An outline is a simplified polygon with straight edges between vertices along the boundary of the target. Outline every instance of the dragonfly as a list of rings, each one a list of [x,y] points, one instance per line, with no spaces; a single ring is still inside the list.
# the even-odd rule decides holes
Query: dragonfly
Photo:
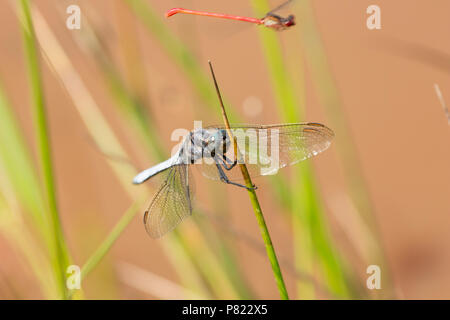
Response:
[[[245,164],[251,177],[276,174],[280,168],[296,164],[319,154],[329,147],[334,137],[334,132],[323,124],[311,122],[303,123],[260,125],[232,125],[228,127],[218,125],[195,129],[186,134],[175,153],[168,159],[137,174],[133,180],[133,184],[140,184],[157,175],[164,175],[163,181],[144,214],[144,223],[147,233],[153,238],[159,238],[173,229],[186,218],[193,214],[193,181],[190,168],[196,166],[206,178],[247,189],[256,189],[256,186],[248,187],[240,183],[243,178],[241,170],[237,164]],[[219,100],[224,111],[223,102],[217,82],[210,61],[210,67]]]
[[[248,134],[249,130],[254,133],[252,141],[257,141],[257,146],[247,143],[238,148],[242,159],[237,158],[231,159],[233,146],[227,132],[226,128],[222,126],[213,126],[192,130],[184,139],[176,153],[168,159],[139,173],[133,180],[133,184],[140,184],[159,174],[165,174],[164,180],[144,214],[144,222],[147,233],[153,238],[159,238],[176,227],[179,223],[192,214],[193,189],[192,182],[191,166],[197,166],[205,177],[243,188],[248,188],[239,182],[242,178],[236,165],[241,161],[246,164],[251,177],[273,174],[280,168],[298,163],[314,156],[327,149],[330,145],[334,136],[333,131],[321,123],[295,123],[293,124],[256,125],[231,125],[233,136],[238,140],[244,141]],[[270,140],[275,137],[278,141],[277,147],[279,151],[277,170],[266,170],[269,156],[260,152],[259,147],[272,144]],[[247,159],[257,159],[256,163]],[[244,138],[239,138],[239,132]]]
[[[257,24],[279,31],[287,29],[295,25],[295,15],[289,15],[286,17],[278,16],[275,12],[286,6],[288,4],[294,0],[288,0],[274,9],[270,11],[262,18],[257,18],[240,16],[227,14],[207,12],[202,11],[192,10],[181,8],[172,8],[166,12],[166,18],[170,17],[178,13],[190,14],[195,15],[205,16],[239,21]]]

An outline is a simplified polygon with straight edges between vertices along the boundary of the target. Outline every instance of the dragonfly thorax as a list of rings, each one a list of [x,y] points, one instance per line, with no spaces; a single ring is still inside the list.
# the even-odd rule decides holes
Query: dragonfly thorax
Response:
[[[213,129],[205,129],[197,129],[191,132],[185,140],[181,149],[179,156],[183,159],[183,163],[192,164],[203,158],[214,158],[216,155],[226,153],[229,146],[229,140],[225,130],[211,128]]]

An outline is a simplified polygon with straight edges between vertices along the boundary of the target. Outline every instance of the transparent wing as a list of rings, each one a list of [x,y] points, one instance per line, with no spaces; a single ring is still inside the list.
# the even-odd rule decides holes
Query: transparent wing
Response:
[[[274,14],[279,13],[280,10],[286,8],[286,7],[290,7],[293,0],[287,0],[276,7],[267,13],[267,15],[270,14]]]
[[[334,136],[333,131],[324,125],[317,123],[299,123],[297,124],[265,125],[258,126],[256,125],[235,125],[231,126],[232,131],[238,142],[238,148],[242,156],[242,162],[245,162],[251,176],[255,176],[276,174],[279,169],[289,165],[292,165],[312,157],[327,149],[330,145]],[[211,164],[202,164],[200,168],[204,176],[215,180],[219,179],[219,175],[215,163]],[[227,176],[232,180],[236,180],[243,179],[238,166],[237,166],[231,170],[226,172]],[[229,148],[226,155],[228,159],[233,159],[234,150]],[[224,126],[211,126],[220,129],[224,129]]]
[[[167,170],[167,175],[163,183],[150,204],[144,215],[144,223],[147,233],[153,238],[160,238],[166,233],[172,230],[184,219],[192,214],[192,191],[191,180],[192,176],[189,172],[187,165],[176,165]]]

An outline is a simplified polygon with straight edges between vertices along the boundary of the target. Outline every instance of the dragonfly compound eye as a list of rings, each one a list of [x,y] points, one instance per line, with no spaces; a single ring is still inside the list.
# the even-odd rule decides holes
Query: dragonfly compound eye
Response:
[[[286,19],[284,23],[285,26],[287,27],[294,26],[296,24],[295,21],[295,16],[293,15],[289,15]]]

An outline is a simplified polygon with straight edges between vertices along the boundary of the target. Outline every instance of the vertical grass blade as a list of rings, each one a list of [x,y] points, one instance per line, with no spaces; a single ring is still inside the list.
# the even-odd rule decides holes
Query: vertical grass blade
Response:
[[[31,17],[29,4],[28,0],[20,0],[21,7],[22,29],[31,90],[32,104],[39,157],[42,179],[48,211],[48,222],[53,236],[52,257],[52,263],[57,281],[59,293],[61,298],[66,298],[65,270],[69,260],[59,217],[51,154],[50,140],[48,131],[44,93],[41,76],[37,46],[34,29]]]
[[[40,190],[38,178],[34,170],[30,153],[28,152],[26,143],[18,125],[17,120],[5,95],[1,83],[0,85],[0,160],[5,170],[5,176],[10,182],[16,196],[28,215],[29,213],[33,223],[45,238],[47,234],[46,229],[47,227],[44,214],[44,206]]]

